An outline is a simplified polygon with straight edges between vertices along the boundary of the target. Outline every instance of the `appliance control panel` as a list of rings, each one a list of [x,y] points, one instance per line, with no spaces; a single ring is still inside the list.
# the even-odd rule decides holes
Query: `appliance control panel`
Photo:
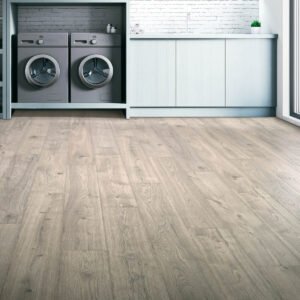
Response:
[[[97,33],[72,33],[71,36],[71,46],[74,47],[120,47],[121,45],[121,35],[117,34]]]
[[[68,47],[68,33],[22,33],[18,34],[18,46],[21,47]]]

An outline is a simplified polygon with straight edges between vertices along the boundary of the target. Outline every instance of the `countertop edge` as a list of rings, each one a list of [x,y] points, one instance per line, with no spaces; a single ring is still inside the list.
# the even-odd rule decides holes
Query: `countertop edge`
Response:
[[[279,35],[275,34],[138,34],[136,35],[130,35],[130,39],[133,40],[140,40],[151,39],[155,40],[164,39],[174,40],[181,39],[277,39]]]

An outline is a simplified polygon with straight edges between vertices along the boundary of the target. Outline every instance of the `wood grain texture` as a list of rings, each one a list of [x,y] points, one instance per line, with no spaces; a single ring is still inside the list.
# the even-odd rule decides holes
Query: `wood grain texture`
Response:
[[[226,107],[273,107],[276,103],[276,43],[272,40],[234,40],[230,39],[226,41]]]
[[[182,107],[225,107],[225,86],[226,82],[225,75],[225,69],[226,65],[225,58],[225,40],[200,40],[194,41],[190,40],[188,41],[177,41],[176,45],[177,49],[176,54],[176,61],[177,83],[176,88],[177,102],[177,106]]]
[[[134,107],[162,107],[175,106],[175,93],[176,75],[175,56],[176,50],[175,45],[175,41],[169,41],[164,41],[136,41],[131,41],[129,46],[130,48],[130,59],[133,63],[129,67],[129,78],[130,78],[128,90],[129,93],[130,105]]]
[[[70,112],[17,112],[11,122],[0,121],[0,300],[38,299],[61,300],[136,299],[171,300],[220,299],[297,299],[300,292],[300,132],[298,128],[273,118],[249,119],[142,119],[124,120],[116,113]]]

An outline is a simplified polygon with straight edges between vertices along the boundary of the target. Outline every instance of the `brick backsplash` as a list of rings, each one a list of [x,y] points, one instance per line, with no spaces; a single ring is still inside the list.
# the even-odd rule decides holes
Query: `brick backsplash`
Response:
[[[259,0],[130,0],[130,23],[133,27],[137,22],[146,33],[184,33],[188,32],[195,33],[246,33],[250,31],[250,25],[251,21],[259,16]],[[88,5],[83,7],[70,6],[25,6],[21,5],[18,9],[18,32],[47,31],[104,31],[107,23],[112,23],[120,29],[122,27],[121,22],[121,11],[118,7],[102,5],[98,7]],[[187,21],[188,12],[191,20]]]
[[[252,20],[258,18],[259,14],[259,0],[130,0],[130,23],[133,27],[137,22],[146,33],[184,33],[188,32],[195,33],[246,33],[250,32],[250,24]],[[188,15],[190,12],[190,17],[188,22]]]
[[[108,23],[114,24],[118,29],[122,29],[122,11],[120,7],[103,5],[95,7],[90,5],[82,6],[51,6],[34,6],[22,5],[18,7],[18,32],[37,32],[41,31],[48,32],[100,32],[105,30]]]

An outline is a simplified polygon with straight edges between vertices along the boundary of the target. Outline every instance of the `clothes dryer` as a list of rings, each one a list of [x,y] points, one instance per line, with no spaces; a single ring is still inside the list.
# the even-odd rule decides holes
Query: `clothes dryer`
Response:
[[[68,33],[19,33],[18,38],[18,102],[69,102],[69,92],[68,83],[69,79],[68,64],[69,53],[68,46]]]
[[[117,34],[91,33],[71,33],[71,52],[70,56],[71,66],[71,85],[70,83],[71,102],[82,103],[118,103],[122,102],[122,68],[121,35]]]

